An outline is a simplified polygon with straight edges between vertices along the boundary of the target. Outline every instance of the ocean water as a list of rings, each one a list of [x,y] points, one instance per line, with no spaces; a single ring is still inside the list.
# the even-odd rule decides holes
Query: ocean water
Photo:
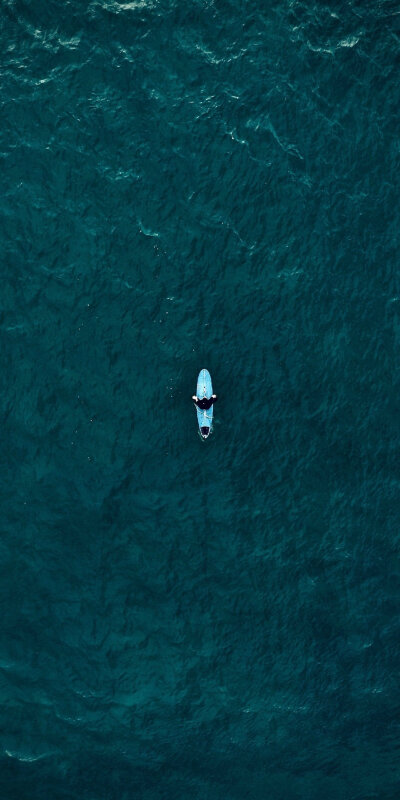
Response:
[[[400,791],[399,341],[400,16],[398,3],[386,0],[340,2],[212,0],[1,0],[1,318],[2,438],[1,456],[0,797],[5,800],[396,800]],[[218,399],[212,436],[202,443],[190,399],[202,367],[210,369]]]

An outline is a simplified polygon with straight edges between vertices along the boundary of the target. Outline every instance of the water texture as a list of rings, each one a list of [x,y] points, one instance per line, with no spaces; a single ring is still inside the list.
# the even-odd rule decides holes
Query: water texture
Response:
[[[400,788],[399,343],[400,18],[398,4],[389,0],[311,3],[307,0],[134,0],[3,0],[1,4],[1,319],[2,437],[1,460],[0,793],[4,800],[368,800],[398,800]],[[209,368],[218,397],[213,435],[202,443],[190,399],[201,367]]]

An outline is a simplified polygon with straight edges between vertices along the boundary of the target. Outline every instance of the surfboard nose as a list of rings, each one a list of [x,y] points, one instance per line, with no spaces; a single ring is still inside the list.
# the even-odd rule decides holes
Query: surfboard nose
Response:
[[[200,428],[201,434],[203,438],[207,438],[209,434],[210,430],[210,428],[205,426]]]

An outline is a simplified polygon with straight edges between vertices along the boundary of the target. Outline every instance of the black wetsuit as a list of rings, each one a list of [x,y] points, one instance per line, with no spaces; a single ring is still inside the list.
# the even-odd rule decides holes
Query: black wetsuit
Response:
[[[199,409],[203,410],[207,410],[216,402],[217,398],[216,396],[209,399],[205,397],[197,400],[195,404]]]

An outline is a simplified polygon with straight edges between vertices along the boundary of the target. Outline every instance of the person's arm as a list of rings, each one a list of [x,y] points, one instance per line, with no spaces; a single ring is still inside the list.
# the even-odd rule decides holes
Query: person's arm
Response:
[[[217,399],[217,395],[213,394],[212,396],[213,402],[214,403],[216,402],[218,398]]]

